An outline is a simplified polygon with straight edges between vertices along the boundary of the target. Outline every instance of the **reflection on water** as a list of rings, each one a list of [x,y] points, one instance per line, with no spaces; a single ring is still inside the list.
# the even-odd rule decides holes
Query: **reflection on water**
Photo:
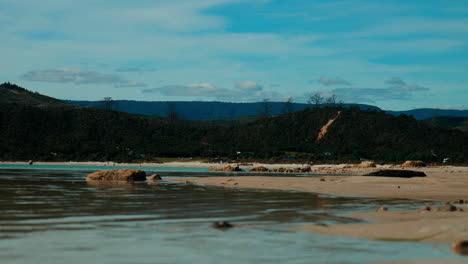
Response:
[[[448,258],[452,256],[448,248],[422,244],[406,243],[388,243],[327,236],[289,231],[292,225],[307,223],[356,223],[353,219],[337,216],[337,213],[374,209],[381,204],[391,202],[359,198],[342,198],[330,196],[318,196],[310,193],[271,191],[236,188],[209,187],[197,185],[166,182],[150,183],[142,182],[109,184],[85,182],[85,177],[90,170],[1,169],[0,177],[0,263],[64,263],[133,263],[360,263],[371,260],[412,259],[420,256]],[[221,231],[211,228],[211,223],[218,220],[228,220],[237,226],[233,229]],[[402,207],[418,207],[421,205],[405,202]],[[194,172],[179,172],[178,174],[193,176]],[[162,172],[163,176],[171,176],[174,172]]]

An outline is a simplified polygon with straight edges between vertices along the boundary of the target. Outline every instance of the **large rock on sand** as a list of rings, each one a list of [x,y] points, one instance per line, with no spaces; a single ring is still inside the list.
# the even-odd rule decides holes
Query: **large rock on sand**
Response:
[[[250,172],[269,172],[269,169],[263,166],[255,166],[257,167],[253,167],[248,170]]]
[[[423,172],[407,170],[390,170],[386,169],[384,170],[380,170],[376,171],[363,175],[364,176],[371,176],[390,177],[408,178],[417,177],[426,177],[426,174]]]
[[[355,166],[358,168],[371,168],[376,167],[376,163],[372,161],[364,161],[359,164]]]
[[[146,179],[146,175],[145,171],[133,169],[120,169],[116,170],[111,170],[99,171],[92,173],[87,176],[87,180],[92,181],[145,181]]]
[[[407,162],[403,163],[401,167],[403,168],[414,167],[425,167],[428,165],[422,161],[405,161]]]

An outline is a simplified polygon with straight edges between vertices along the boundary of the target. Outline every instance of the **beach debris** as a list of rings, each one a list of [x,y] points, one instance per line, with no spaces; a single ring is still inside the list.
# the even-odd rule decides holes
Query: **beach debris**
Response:
[[[271,171],[267,168],[263,166],[255,166],[257,167],[253,167],[248,170],[250,172],[267,172]]]
[[[148,180],[153,181],[162,180],[162,179],[159,174],[153,174],[148,177],[147,178]]]
[[[464,211],[463,209],[455,206],[451,204],[448,204],[446,205],[435,207],[435,211],[440,212],[449,212]]]
[[[120,169],[116,170],[108,170],[93,172],[95,173],[88,174],[86,179],[89,181],[145,181],[146,179],[146,175],[145,171],[133,169]]]
[[[389,177],[410,178],[415,177],[426,177],[426,174],[423,172],[407,170],[397,170],[383,169],[385,170],[380,170],[376,171],[363,175],[364,176],[370,176]]]
[[[426,205],[427,206],[422,207],[421,211],[431,211],[432,210],[431,207]]]
[[[222,230],[226,230],[231,228],[235,226],[233,225],[227,221],[217,221],[213,223],[212,226],[214,228]]]
[[[28,163],[29,165],[33,165],[34,162],[31,160],[29,160]]]
[[[388,208],[384,206],[380,207],[379,210],[380,212],[384,212],[388,211]]]
[[[306,166],[301,168],[300,167],[301,172],[306,173],[307,172],[311,172],[312,168],[311,170],[311,166]]]
[[[369,168],[376,167],[376,163],[373,161],[363,161],[359,164],[355,166],[358,168]]]
[[[235,165],[227,165],[223,167],[210,168],[209,171],[242,171],[242,168],[241,170],[238,164],[233,164]]]
[[[184,182],[187,184],[191,184],[193,182],[187,181]]]
[[[452,250],[456,253],[460,255],[468,255],[468,240],[460,240],[462,241],[457,241],[452,244]]]
[[[459,204],[465,204],[467,201],[460,199],[453,201],[450,203]]]
[[[422,161],[407,161],[401,165],[402,168],[413,167],[425,167],[428,165]]]
[[[323,178],[320,178],[320,181],[325,182],[323,181],[327,181]]]
[[[284,172],[285,170],[285,168],[281,167],[279,168],[277,168],[273,169],[273,172]]]

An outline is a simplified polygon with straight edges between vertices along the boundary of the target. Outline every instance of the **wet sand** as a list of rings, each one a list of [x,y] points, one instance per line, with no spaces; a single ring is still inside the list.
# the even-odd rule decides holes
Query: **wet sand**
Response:
[[[230,177],[188,178],[175,178],[171,180],[223,186],[270,189],[293,190],[343,196],[365,196],[381,198],[405,198],[426,201],[430,204],[443,203],[460,199],[468,200],[468,167],[454,167],[450,166],[415,168],[410,170],[424,171],[428,177],[406,178],[372,177],[366,176],[344,176],[343,173],[355,175],[361,175],[376,170],[376,168],[343,168],[335,166],[327,169],[321,168],[325,175],[317,177],[286,177],[274,177],[252,176]],[[389,241],[413,241],[451,243],[458,240],[468,240],[468,206],[462,205],[455,206],[463,208],[465,212],[432,212],[410,211],[392,211],[391,206],[387,212],[376,212],[358,213],[347,216],[351,217],[369,220],[369,223],[325,226],[317,225],[308,225],[297,228],[301,230],[331,235],[346,236]]]

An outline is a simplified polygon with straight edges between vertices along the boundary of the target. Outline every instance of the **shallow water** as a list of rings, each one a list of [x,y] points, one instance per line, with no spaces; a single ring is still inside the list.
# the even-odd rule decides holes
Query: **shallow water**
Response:
[[[50,167],[26,167],[13,165],[0,167],[0,263],[214,263],[363,263],[376,261],[438,258],[443,259],[456,258],[447,246],[404,242],[381,242],[290,231],[293,226],[308,223],[357,223],[355,219],[338,216],[342,213],[376,209],[383,204],[393,204],[403,209],[420,207],[421,203],[381,200],[367,198],[324,196],[300,192],[271,191],[237,188],[229,189],[171,182],[125,184],[89,184],[84,180],[87,174],[97,168],[79,168],[62,166]],[[206,169],[168,168],[156,168],[169,181],[171,176],[210,176]],[[227,220],[236,225],[235,228],[223,231],[212,228],[211,223],[218,220]]]

